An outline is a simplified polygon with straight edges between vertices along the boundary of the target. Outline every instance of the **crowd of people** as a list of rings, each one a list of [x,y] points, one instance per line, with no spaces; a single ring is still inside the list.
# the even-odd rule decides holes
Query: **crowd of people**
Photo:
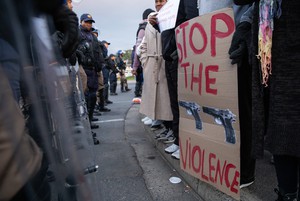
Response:
[[[0,3],[0,7],[8,12],[0,12],[0,20],[2,25],[0,29],[0,84],[1,88],[0,95],[0,154],[2,161],[0,165],[0,200],[51,200],[50,183],[57,179],[57,170],[49,168],[59,161],[53,152],[61,153],[62,158],[72,151],[59,148],[59,142],[52,139],[74,138],[75,143],[83,142],[76,136],[66,134],[72,132],[74,128],[83,127],[95,144],[99,144],[97,134],[90,129],[100,128],[94,121],[99,121],[94,115],[112,111],[107,106],[114,103],[108,97],[117,95],[118,73],[120,78],[120,89],[121,93],[130,91],[125,73],[127,64],[124,60],[124,51],[120,50],[115,54],[108,54],[109,41],[102,40],[92,15],[86,13],[81,15],[79,20],[73,11],[72,0],[63,1],[57,0],[43,2],[36,0],[30,5],[26,3],[26,12],[17,4],[5,0]],[[268,149],[273,155],[278,184],[276,191],[279,201],[300,200],[299,186],[300,182],[300,143],[298,131],[300,116],[300,107],[297,107],[300,94],[299,89],[299,66],[300,15],[297,9],[300,5],[300,1],[294,0],[285,1],[279,0],[228,0],[220,2],[219,0],[180,0],[175,27],[192,18],[226,7],[233,7],[236,29],[228,52],[233,64],[238,65],[238,93],[241,143],[240,147],[240,165],[241,169],[240,188],[248,187],[255,182],[255,165],[256,159],[263,156],[263,151]],[[132,72],[136,79],[135,97],[141,97],[140,113],[145,115],[142,122],[153,130],[162,129],[154,138],[166,144],[165,152],[180,161],[179,132],[178,76],[178,59],[175,35],[175,28],[160,32],[156,15],[168,0],[154,0],[155,10],[147,9],[142,13],[142,20],[138,27],[131,57],[132,61]],[[63,179],[66,184],[75,186],[82,180],[77,171],[82,171],[81,175],[90,173],[97,169],[96,165],[84,171],[74,166],[64,172]],[[64,66],[69,74],[65,78],[62,73],[55,76],[49,70],[60,65]],[[8,25],[7,15],[17,23],[13,27]],[[51,36],[45,36],[38,26],[49,30]],[[73,190],[63,195],[72,200],[72,196],[76,196]],[[65,137],[58,137],[57,132],[63,132]],[[88,196],[88,193],[82,192],[82,196]],[[78,62],[78,70],[73,69]],[[56,55],[50,54],[53,48]],[[44,64],[48,69],[41,68]],[[50,148],[55,147],[55,151]]]
[[[278,200],[299,200],[300,163],[299,136],[297,130],[300,115],[297,105],[299,94],[297,77],[300,72],[297,68],[299,58],[299,38],[297,34],[299,30],[299,15],[295,10],[300,4],[296,1],[269,0],[251,1],[226,0],[221,2],[217,0],[181,0],[177,16],[176,27],[183,22],[198,16],[226,7],[233,7],[236,29],[228,52],[233,64],[238,64],[238,93],[241,141],[240,150],[241,155],[240,159],[241,167],[240,189],[249,186],[255,182],[255,165],[256,159],[262,157],[264,149],[270,151],[273,155],[275,168],[277,174],[278,188],[274,190],[278,195]],[[166,30],[160,33],[156,17],[157,13],[168,0],[155,0],[156,11],[145,10],[143,14],[143,21],[139,26],[135,48],[133,72],[138,77],[137,69],[141,66],[144,79],[140,112],[146,116],[142,121],[145,125],[150,125],[152,130],[163,127],[161,133],[157,134],[154,138],[172,145],[165,147],[165,152],[171,154],[173,158],[180,159],[179,136],[179,116],[177,87],[178,75],[178,59],[176,50],[175,35],[174,29]]]

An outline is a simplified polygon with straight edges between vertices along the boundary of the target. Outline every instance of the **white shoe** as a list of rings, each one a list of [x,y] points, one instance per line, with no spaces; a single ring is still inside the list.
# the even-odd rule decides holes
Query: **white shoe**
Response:
[[[166,148],[165,151],[166,153],[171,154],[175,152],[179,149],[179,146],[175,144],[172,144],[172,145]]]
[[[180,160],[180,149],[179,149],[173,153],[172,154],[171,156],[176,159],[179,160]]]
[[[140,121],[144,122],[150,119],[150,118],[146,116],[147,117],[145,117]]]
[[[144,124],[147,125],[152,125],[152,119],[148,119],[147,121],[144,121]]]

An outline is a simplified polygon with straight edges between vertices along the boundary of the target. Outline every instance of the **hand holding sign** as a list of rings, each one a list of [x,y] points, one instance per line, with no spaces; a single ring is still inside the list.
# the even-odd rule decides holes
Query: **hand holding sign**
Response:
[[[175,27],[176,23],[177,15],[179,7],[180,0],[170,0],[162,7],[157,16],[157,20],[160,31],[161,32],[163,32],[165,30],[171,29]]]

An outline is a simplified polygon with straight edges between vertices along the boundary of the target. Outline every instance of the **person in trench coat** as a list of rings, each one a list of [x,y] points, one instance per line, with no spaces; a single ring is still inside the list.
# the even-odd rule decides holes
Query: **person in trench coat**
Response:
[[[162,56],[161,38],[160,34],[151,24],[147,24],[145,31],[145,35],[141,43],[138,48],[140,59],[143,67],[144,77],[144,82],[142,96],[142,100],[140,109],[140,113],[142,113],[149,117],[149,118],[159,120],[172,121],[173,119],[170,103],[169,93],[165,71],[165,62]]]

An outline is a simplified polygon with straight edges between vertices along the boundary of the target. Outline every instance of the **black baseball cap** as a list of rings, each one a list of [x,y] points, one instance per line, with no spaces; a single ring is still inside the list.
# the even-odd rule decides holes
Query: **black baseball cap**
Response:
[[[94,23],[95,23],[95,22],[92,17],[91,15],[86,13],[87,14],[82,14],[80,18],[80,21],[84,21],[85,22],[90,21]]]
[[[104,41],[103,39],[102,44],[106,44],[105,43],[109,45],[111,44],[105,40]]]

